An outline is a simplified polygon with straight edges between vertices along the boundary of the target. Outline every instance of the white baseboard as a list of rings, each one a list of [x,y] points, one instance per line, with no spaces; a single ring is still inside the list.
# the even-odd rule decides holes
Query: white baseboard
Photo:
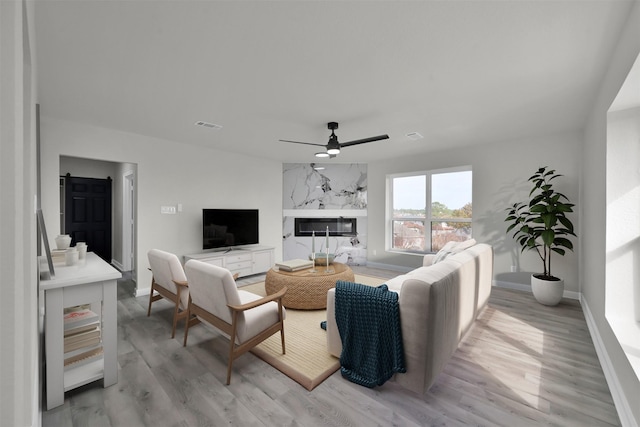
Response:
[[[584,298],[580,298],[580,300],[587,325],[594,344],[595,349],[599,359],[616,408],[622,425],[626,427],[638,427],[639,423],[635,419],[628,400],[623,391],[612,363],[588,305]]]
[[[381,263],[372,262],[368,261],[366,265],[368,267],[372,268],[376,268],[394,271],[397,271],[403,273],[407,273],[416,269],[411,267],[406,267],[400,266]]]
[[[136,289],[136,297],[148,295],[150,294],[150,288],[146,288],[142,289]]]
[[[531,286],[526,284],[504,281],[494,280],[492,285],[499,287],[518,290],[531,293]],[[581,294],[578,292],[565,290],[563,293],[563,297],[568,299],[579,300],[581,299]]]

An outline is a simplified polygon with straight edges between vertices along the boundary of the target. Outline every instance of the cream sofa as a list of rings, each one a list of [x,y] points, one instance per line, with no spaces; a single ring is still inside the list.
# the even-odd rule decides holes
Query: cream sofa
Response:
[[[437,254],[426,255],[423,260],[423,266],[385,282],[390,290],[399,293],[400,318],[405,358],[406,373],[395,374],[394,380],[405,388],[420,393],[426,393],[457,348],[460,341],[487,303],[491,290],[493,274],[493,248],[486,244],[475,244],[475,241],[466,241],[457,248],[450,245]],[[335,288],[327,293],[327,348],[334,357],[340,357],[342,346],[335,318]]]

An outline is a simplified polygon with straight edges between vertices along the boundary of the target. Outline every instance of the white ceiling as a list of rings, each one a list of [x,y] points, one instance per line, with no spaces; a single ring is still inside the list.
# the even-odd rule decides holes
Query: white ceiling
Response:
[[[337,134],[341,142],[387,133],[391,139],[343,149],[334,162],[365,162],[458,146],[516,139],[520,137],[582,128],[632,3],[618,0],[510,1],[124,1],[36,1],[36,48],[39,100],[43,115],[188,143],[291,162],[314,162],[315,147],[282,143],[279,138],[325,144],[328,139],[327,121],[340,122]],[[200,120],[224,126],[218,131],[193,125]],[[405,136],[408,132],[419,132],[426,138],[413,142]]]

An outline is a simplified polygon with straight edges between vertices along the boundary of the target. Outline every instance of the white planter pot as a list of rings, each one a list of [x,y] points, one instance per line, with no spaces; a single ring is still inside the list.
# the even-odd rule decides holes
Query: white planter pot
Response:
[[[537,278],[532,275],[531,280],[532,291],[537,301],[544,305],[553,306],[558,304],[563,297],[564,287],[564,281],[562,280],[552,281],[544,280]]]

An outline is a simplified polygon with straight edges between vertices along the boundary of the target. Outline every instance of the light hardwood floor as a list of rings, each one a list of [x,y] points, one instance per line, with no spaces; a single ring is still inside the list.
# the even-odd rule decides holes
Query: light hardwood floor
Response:
[[[188,348],[181,347],[182,327],[171,340],[171,308],[163,302],[154,303],[151,317],[146,317],[147,297],[131,297],[132,282],[124,280],[119,284],[118,327],[119,382],[105,390],[99,381],[67,393],[64,405],[42,414],[44,426],[271,426],[456,426],[460,425],[505,426],[607,426],[620,424],[580,306],[576,301],[564,300],[557,307],[546,307],[536,303],[531,294],[493,287],[489,303],[433,387],[424,396],[409,392],[390,382],[372,390],[345,381],[338,371],[310,392],[251,354],[244,355],[235,362],[231,385],[225,386],[228,342],[221,336],[204,328],[192,328]],[[399,273],[358,267],[355,272],[389,278]],[[258,281],[261,277],[240,280],[241,284]]]

